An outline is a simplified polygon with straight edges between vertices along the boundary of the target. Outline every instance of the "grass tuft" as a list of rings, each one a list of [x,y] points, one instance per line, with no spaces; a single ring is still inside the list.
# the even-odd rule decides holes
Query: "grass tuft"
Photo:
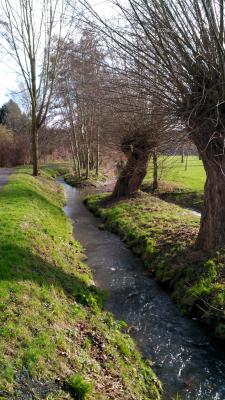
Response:
[[[77,374],[75,374],[70,377],[67,382],[68,389],[75,400],[85,400],[88,394],[90,394],[90,393],[92,389],[92,384],[87,382],[86,381],[81,375]]]

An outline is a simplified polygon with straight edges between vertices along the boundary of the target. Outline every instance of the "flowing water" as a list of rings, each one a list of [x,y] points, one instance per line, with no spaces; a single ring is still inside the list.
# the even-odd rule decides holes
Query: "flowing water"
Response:
[[[182,400],[225,400],[225,361],[224,350],[213,343],[213,339],[195,322],[188,318],[182,317],[166,292],[161,289],[152,278],[147,277],[142,262],[136,257],[132,253],[118,237],[113,234],[98,229],[99,222],[82,203],[83,193],[60,181],[65,190],[68,201],[64,211],[73,222],[75,238],[84,246],[88,258],[87,262],[93,272],[96,285],[108,290],[108,299],[105,307],[114,314],[117,319],[124,320],[132,327],[132,334],[136,340],[143,354],[154,362],[153,369],[164,385],[164,400],[175,398],[178,392]]]

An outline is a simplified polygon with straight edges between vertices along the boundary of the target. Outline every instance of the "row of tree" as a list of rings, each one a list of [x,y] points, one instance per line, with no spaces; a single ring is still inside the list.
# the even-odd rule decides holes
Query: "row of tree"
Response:
[[[30,115],[23,112],[15,101],[11,100],[4,104],[0,109],[0,167],[10,166],[30,164],[32,159],[31,148],[31,122]],[[53,126],[51,127],[44,125],[39,132],[39,159],[45,162],[48,160],[66,158],[70,158],[70,151],[67,139],[63,130]]]

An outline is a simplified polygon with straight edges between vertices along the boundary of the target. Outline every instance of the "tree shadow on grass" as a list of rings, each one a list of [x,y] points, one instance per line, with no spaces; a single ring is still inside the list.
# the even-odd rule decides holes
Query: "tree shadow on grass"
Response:
[[[143,185],[142,189],[144,192],[149,193],[167,202],[175,204],[181,206],[181,207],[191,209],[197,212],[201,212],[203,205],[203,192],[199,191],[193,191],[185,189],[184,190],[180,189],[177,189],[165,191],[161,190],[157,191],[153,191],[152,186],[153,185]]]
[[[203,204],[203,194],[198,192],[186,191],[174,191],[176,192],[168,193],[161,193],[159,194],[159,198],[165,201],[176,204],[184,208],[188,208],[193,210],[197,212],[201,212]]]
[[[19,204],[23,203],[26,204],[34,199],[34,200],[37,205],[46,209],[53,214],[57,213],[64,214],[63,211],[59,205],[53,204],[55,203],[51,200],[40,194],[35,189],[30,189],[26,186],[27,187],[20,187],[19,184],[16,188],[15,185],[17,184],[7,185],[6,191],[5,189],[0,195],[0,203],[3,202],[8,204],[12,203],[15,207],[15,214],[16,212],[16,207],[17,203]],[[52,193],[53,197],[54,193]]]
[[[59,265],[50,263],[39,255],[32,254],[29,249],[16,246],[12,243],[8,243],[0,242],[0,281],[9,281],[9,287],[11,282],[20,281],[28,281],[33,282],[41,287],[45,287],[48,286],[50,288],[55,287],[60,289],[70,298],[83,305],[90,306],[97,305],[102,308],[104,301],[104,292],[98,289],[92,284],[88,285],[82,278],[82,270],[77,272],[78,265],[71,265],[71,272],[67,272]]]

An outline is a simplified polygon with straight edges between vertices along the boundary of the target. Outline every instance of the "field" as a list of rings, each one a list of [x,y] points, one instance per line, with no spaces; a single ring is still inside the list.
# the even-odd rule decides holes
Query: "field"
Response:
[[[204,187],[205,177],[205,172],[203,167],[202,162],[198,157],[194,156],[188,156],[187,167],[185,158],[184,163],[181,163],[181,156],[175,156],[173,157],[159,157],[159,176],[161,180],[166,182],[175,183],[182,187],[196,191],[202,191]],[[152,172],[151,162],[150,167],[148,175],[146,178],[147,181],[151,180]]]
[[[72,226],[62,211],[65,200],[62,190],[51,177],[64,171],[49,167],[42,169],[42,174],[37,178],[31,177],[29,168],[19,169],[10,178],[9,182],[0,193],[0,311],[0,399],[29,398],[52,400],[75,399],[94,399],[105,400],[114,398],[123,400],[140,399],[160,399],[160,385],[150,367],[149,362],[143,360],[130,336],[126,333],[128,328],[124,322],[117,321],[103,309],[105,293],[97,289],[94,285],[91,273],[84,261],[85,257],[80,244],[72,238]]]
[[[158,193],[156,193],[161,199],[180,205],[184,207],[191,208],[197,211],[201,211],[203,200],[203,190],[206,177],[202,162],[198,157],[189,155],[186,168],[186,160],[181,164],[181,156],[175,156],[173,157],[159,157],[159,178],[160,180]],[[144,189],[151,192],[152,172],[152,164],[150,161],[149,170],[144,182]]]

